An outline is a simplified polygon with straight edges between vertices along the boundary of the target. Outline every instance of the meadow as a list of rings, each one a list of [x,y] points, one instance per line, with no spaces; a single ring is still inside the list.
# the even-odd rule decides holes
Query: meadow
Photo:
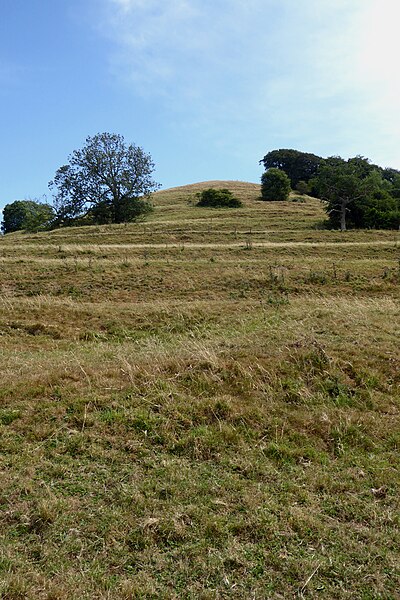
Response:
[[[153,198],[155,210],[145,221],[131,224],[69,228],[34,234],[12,233],[0,239],[0,597],[6,600],[258,599],[325,598],[400,599],[399,521],[400,369],[399,333],[400,233],[391,231],[331,231],[323,228],[324,212],[320,201],[305,196],[278,203],[259,202],[259,185],[240,182],[208,182],[157,192]],[[227,186],[245,205],[237,209],[208,209],[195,207],[197,190]]]

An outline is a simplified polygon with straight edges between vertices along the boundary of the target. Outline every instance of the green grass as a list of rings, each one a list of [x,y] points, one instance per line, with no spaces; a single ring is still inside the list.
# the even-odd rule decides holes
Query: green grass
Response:
[[[207,182],[159,192],[154,197],[155,210],[146,222],[128,225],[74,228],[39,234],[12,234],[0,239],[0,462],[0,597],[7,599],[110,599],[335,598],[396,599],[400,588],[399,531],[399,327],[400,239],[395,231],[350,231],[343,233],[321,229],[324,213],[319,201],[306,197],[305,202],[263,203],[257,200],[260,186],[238,182]],[[201,209],[194,206],[196,191],[213,186],[229,188],[246,205],[239,209]]]

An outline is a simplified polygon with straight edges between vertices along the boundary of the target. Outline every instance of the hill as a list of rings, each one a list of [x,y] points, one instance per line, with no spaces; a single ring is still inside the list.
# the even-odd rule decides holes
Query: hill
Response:
[[[260,198],[260,184],[238,181],[225,180],[219,181],[210,181],[202,182],[161,190],[154,194],[154,199],[157,204],[166,204],[181,203],[187,201],[187,199],[194,199],[197,193],[209,188],[218,189],[229,189],[236,197],[244,202],[249,203]]]
[[[74,228],[36,234],[10,234],[0,239],[0,299],[1,379],[0,394],[2,549],[0,564],[0,596],[6,599],[261,598],[315,597],[336,598],[395,598],[399,588],[399,471],[399,237],[388,231],[328,231],[320,228],[324,215],[320,202],[309,197],[303,202],[266,203],[258,201],[259,185],[240,182],[206,182],[157,192],[154,197],[155,210],[144,223]],[[245,202],[243,208],[214,210],[194,207],[196,191],[212,186],[227,187]]]

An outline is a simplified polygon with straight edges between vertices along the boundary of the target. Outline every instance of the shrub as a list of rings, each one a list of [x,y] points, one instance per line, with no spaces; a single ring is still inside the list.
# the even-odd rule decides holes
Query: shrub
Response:
[[[153,211],[152,205],[146,200],[132,198],[124,200],[118,205],[119,214],[124,216],[124,222],[129,222],[136,221]],[[89,209],[86,215],[89,223],[96,224],[106,224],[115,222],[115,212],[110,204],[104,202],[100,202]]]
[[[275,168],[270,168],[261,176],[261,192],[262,200],[267,201],[284,201],[288,199],[291,188],[289,177],[282,170]]]
[[[233,196],[232,192],[227,189],[214,189],[210,188],[202,191],[196,195],[199,200],[197,203],[197,206],[204,207],[211,207],[218,208],[222,207],[233,208],[237,208],[242,206],[242,202]]]

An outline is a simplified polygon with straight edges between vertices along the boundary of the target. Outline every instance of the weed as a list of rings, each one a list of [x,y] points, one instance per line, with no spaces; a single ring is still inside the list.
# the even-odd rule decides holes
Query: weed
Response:
[[[12,409],[3,409],[1,410],[0,411],[0,423],[3,425],[9,425],[15,421],[15,420],[20,418],[22,413],[18,410]]]

